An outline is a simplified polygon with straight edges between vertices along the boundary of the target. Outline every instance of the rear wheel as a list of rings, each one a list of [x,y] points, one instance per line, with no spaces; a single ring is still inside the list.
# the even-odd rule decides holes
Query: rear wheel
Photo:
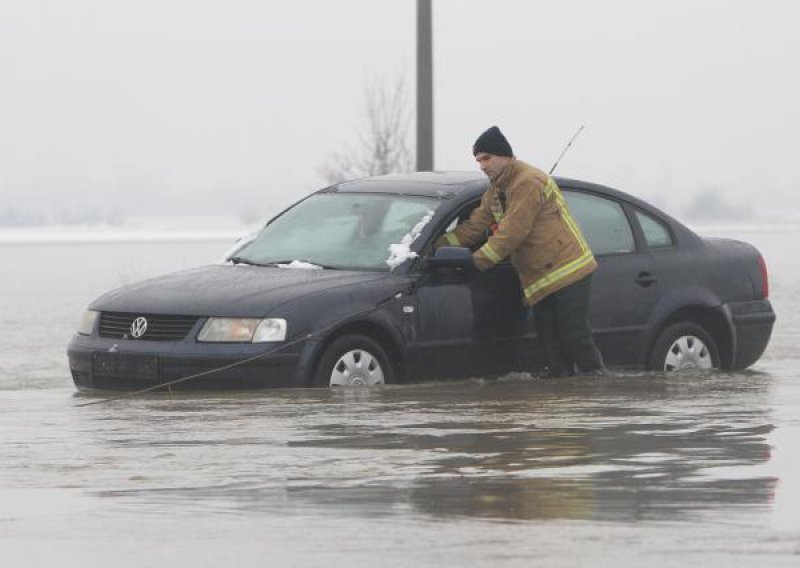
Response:
[[[667,372],[682,372],[696,370],[708,370],[719,368],[719,357],[715,342],[709,333],[701,326],[692,322],[685,321],[672,324],[663,330],[655,344],[649,363],[649,369]]]
[[[384,350],[377,342],[367,336],[357,335],[346,335],[336,339],[326,348],[314,373],[313,386],[369,386],[390,383],[394,382],[394,373],[392,367]]]

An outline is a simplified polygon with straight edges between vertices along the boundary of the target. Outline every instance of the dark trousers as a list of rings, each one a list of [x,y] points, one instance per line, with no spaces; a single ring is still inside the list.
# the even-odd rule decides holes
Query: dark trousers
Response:
[[[601,355],[594,343],[588,323],[588,310],[591,282],[591,275],[584,278],[549,295],[533,307],[538,337],[545,357],[548,375],[557,376],[573,375],[576,370],[580,372],[591,372],[604,368]]]

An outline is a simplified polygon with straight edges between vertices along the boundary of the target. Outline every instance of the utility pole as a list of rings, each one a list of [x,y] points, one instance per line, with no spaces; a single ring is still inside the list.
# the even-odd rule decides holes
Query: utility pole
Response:
[[[417,0],[417,103],[416,107],[417,123],[417,143],[416,166],[417,171],[432,171],[434,167],[433,136],[433,67],[432,44],[432,0]]]

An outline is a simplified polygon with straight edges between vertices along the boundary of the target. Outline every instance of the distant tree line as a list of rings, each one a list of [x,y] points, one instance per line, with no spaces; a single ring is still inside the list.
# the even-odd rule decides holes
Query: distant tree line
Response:
[[[695,192],[683,210],[683,217],[689,220],[712,221],[716,222],[729,221],[741,221],[757,217],[758,211],[752,205],[746,206],[729,201],[729,196],[726,196],[724,191],[716,188],[705,188]]]

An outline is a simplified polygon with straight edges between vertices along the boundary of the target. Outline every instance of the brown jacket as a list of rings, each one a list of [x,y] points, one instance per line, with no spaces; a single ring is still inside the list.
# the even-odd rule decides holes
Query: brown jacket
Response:
[[[472,213],[469,219],[444,236],[437,244],[449,244],[459,246],[470,246],[479,242],[493,224],[497,225],[492,235],[484,245],[474,253],[473,259],[477,268],[483,271],[493,266],[509,256],[522,284],[526,305],[534,305],[548,295],[585,277],[596,269],[597,263],[576,222],[572,217],[562,194],[554,180],[544,172],[515,158],[496,182],[484,193],[481,203]]]

